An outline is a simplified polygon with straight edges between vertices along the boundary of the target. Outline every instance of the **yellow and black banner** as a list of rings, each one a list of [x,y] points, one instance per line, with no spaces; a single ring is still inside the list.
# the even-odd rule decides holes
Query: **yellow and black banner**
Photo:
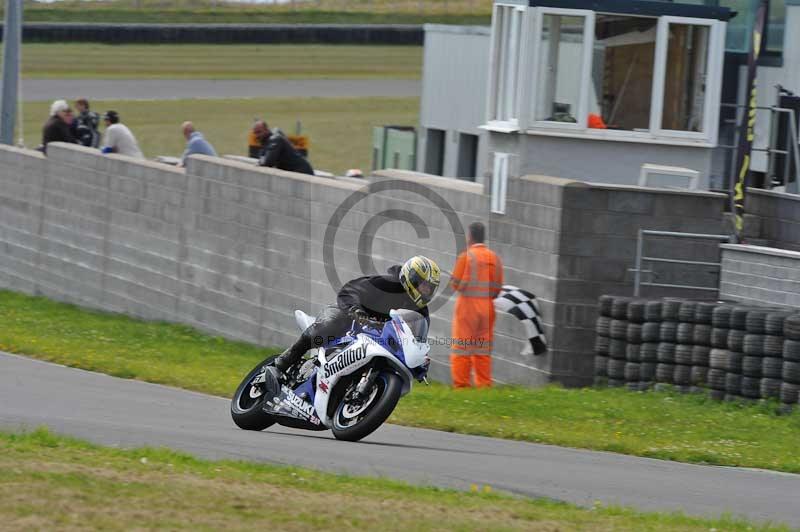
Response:
[[[742,116],[742,121],[739,127],[739,139],[735,169],[737,170],[736,178],[731,180],[732,212],[734,216],[736,242],[741,241],[745,203],[745,196],[751,169],[751,153],[754,136],[754,127],[756,119],[757,93],[756,73],[758,60],[763,44],[763,34],[768,4],[767,0],[760,0],[757,10],[753,28],[751,47],[748,58],[747,81],[748,99],[746,112]]]

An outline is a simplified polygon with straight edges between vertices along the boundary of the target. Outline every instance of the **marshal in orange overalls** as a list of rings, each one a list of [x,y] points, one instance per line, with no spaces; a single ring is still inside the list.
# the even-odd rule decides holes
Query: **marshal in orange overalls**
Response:
[[[472,369],[475,369],[475,386],[491,386],[491,359],[495,313],[493,301],[501,290],[503,282],[502,264],[498,256],[482,243],[472,245],[458,257],[452,277],[451,284],[458,293],[455,305],[454,317],[452,329],[453,347],[450,358],[453,386],[457,388],[469,387]]]

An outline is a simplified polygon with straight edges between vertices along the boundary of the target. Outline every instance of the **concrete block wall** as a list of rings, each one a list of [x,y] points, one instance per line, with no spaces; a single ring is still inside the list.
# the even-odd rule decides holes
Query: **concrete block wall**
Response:
[[[185,170],[68,145],[51,144],[46,158],[41,153],[0,146],[0,286],[142,318],[186,323],[216,334],[266,345],[285,345],[297,336],[292,312],[298,308],[314,314],[335,300],[335,289],[328,277],[323,251],[328,240],[340,281],[378,271],[418,253],[429,255],[447,272],[452,269],[466,226],[474,220],[489,221],[489,243],[504,259],[507,283],[531,290],[539,297],[551,350],[545,357],[522,354],[527,344],[522,327],[513,317],[498,316],[494,374],[499,382],[538,385],[553,379],[569,384],[583,384],[591,379],[591,354],[596,300],[601,293],[630,294],[631,284],[625,269],[631,267],[637,227],[710,232],[716,229],[723,199],[707,193],[685,193],[596,185],[545,177],[511,179],[506,215],[489,215],[489,198],[482,185],[410,172],[382,171],[368,180],[315,177],[263,168],[219,158],[192,156]],[[433,378],[449,380],[449,339],[453,304],[451,297],[432,315]],[[351,199],[351,204],[334,233],[329,221]],[[365,249],[375,265],[360,259],[357,249]]]
[[[723,266],[720,287],[720,297],[756,305],[800,308],[800,252],[760,246],[727,244],[722,246],[722,262]]]
[[[745,201],[745,226],[748,231],[745,235],[745,242],[750,237],[755,238],[768,246],[787,250],[800,251],[800,196],[776,191],[749,188]]]
[[[550,346],[552,377],[569,385],[589,384],[586,376],[592,373],[594,330],[599,296],[604,294],[633,295],[633,274],[628,270],[634,266],[638,231],[644,229],[699,233],[719,233],[722,229],[722,215],[725,196],[718,194],[564,181],[560,197],[554,202],[560,210],[560,224],[551,244],[556,255],[555,268],[551,273],[555,304],[549,305],[548,314],[556,332]],[[718,244],[700,241],[658,239],[645,245],[645,255],[668,258],[719,261]],[[681,268],[657,266],[657,282],[699,285],[709,282],[709,272]],[[683,294],[678,290],[645,288],[642,295]]]

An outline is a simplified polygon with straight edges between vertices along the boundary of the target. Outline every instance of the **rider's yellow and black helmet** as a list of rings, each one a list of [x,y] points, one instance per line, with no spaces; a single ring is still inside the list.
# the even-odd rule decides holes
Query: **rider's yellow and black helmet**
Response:
[[[423,256],[415,256],[405,262],[402,267],[399,275],[400,281],[407,294],[417,306],[419,308],[425,307],[432,299],[440,283],[440,270],[438,266],[434,261]]]

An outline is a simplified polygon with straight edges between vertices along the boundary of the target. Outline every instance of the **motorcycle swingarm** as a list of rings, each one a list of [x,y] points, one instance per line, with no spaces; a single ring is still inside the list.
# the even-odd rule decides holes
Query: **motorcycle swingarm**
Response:
[[[276,422],[282,425],[298,428],[305,428],[315,430],[326,430],[325,426],[316,414],[313,405],[299,396],[291,389],[285,385],[281,385],[280,391],[273,396],[267,396],[261,409],[266,413],[275,417]]]

